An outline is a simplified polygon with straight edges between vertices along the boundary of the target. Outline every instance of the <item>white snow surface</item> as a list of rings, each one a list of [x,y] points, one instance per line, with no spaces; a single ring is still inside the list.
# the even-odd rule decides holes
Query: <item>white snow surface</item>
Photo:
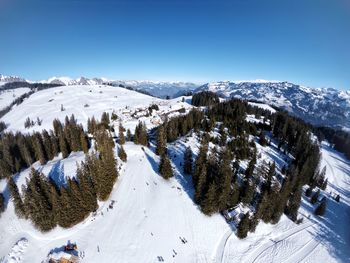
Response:
[[[190,144],[195,154],[198,150],[198,142],[190,136],[186,143],[182,141],[169,145],[169,151],[175,172],[175,177],[167,181],[157,174],[159,158],[147,147],[143,152],[141,147],[128,142],[125,146],[129,161],[122,165],[120,175],[108,201],[101,203],[96,215],[91,215],[83,222],[69,229],[56,228],[48,233],[43,234],[34,229],[30,222],[17,218],[14,213],[13,203],[10,201],[6,210],[0,218],[0,257],[5,263],[14,246],[22,238],[27,239],[26,249],[21,249],[20,262],[42,262],[51,250],[60,247],[69,241],[77,243],[79,252],[85,253],[80,262],[159,262],[159,256],[167,262],[321,262],[349,262],[349,227],[346,223],[349,219],[349,201],[350,162],[334,150],[326,143],[322,144],[322,164],[326,165],[329,185],[324,195],[329,196],[329,191],[341,194],[341,202],[337,203],[329,197],[327,214],[319,219],[313,215],[309,202],[304,197],[299,216],[305,216],[303,223],[298,226],[284,216],[279,223],[275,225],[260,223],[255,233],[250,233],[246,239],[240,241],[236,236],[232,227],[218,214],[208,217],[202,214],[192,200],[193,191],[190,178],[182,174],[179,165],[183,148]],[[268,147],[258,148],[262,154],[271,152]],[[111,200],[115,200],[114,208],[106,211]],[[262,158],[274,159],[274,154]],[[184,245],[180,238],[185,238],[188,242]]]
[[[166,262],[325,262],[350,262],[349,241],[349,227],[350,183],[350,162],[326,143],[322,143],[322,168],[325,164],[327,168],[328,187],[322,194],[328,197],[327,211],[324,217],[314,217],[313,212],[316,206],[312,207],[307,198],[303,197],[299,217],[304,217],[303,224],[297,225],[284,216],[277,225],[259,223],[255,233],[250,233],[246,239],[240,241],[235,234],[235,227],[228,224],[219,213],[210,217],[203,215],[193,201],[193,189],[190,177],[183,175],[181,164],[185,147],[189,145],[196,155],[198,151],[198,139],[194,136],[187,136],[169,145],[169,152],[173,165],[175,177],[167,181],[158,174],[159,157],[150,149],[128,143],[124,146],[129,160],[123,164],[119,159],[120,175],[108,201],[99,203],[99,209],[95,215],[91,214],[85,221],[69,229],[56,228],[48,233],[41,233],[35,229],[29,221],[17,218],[14,212],[13,202],[8,200],[9,196],[5,180],[0,181],[0,192],[4,192],[7,208],[0,216],[0,262],[41,262],[46,260],[49,252],[56,248],[60,248],[69,241],[77,243],[79,252],[84,255],[79,262],[158,262],[162,259]],[[126,128],[133,128],[139,120],[144,120],[149,128],[156,126],[153,122],[163,114],[171,116],[178,114],[177,110],[183,107],[187,110],[191,108],[186,97],[183,103],[181,99],[161,100],[122,88],[94,85],[96,86],[64,86],[36,92],[21,104],[15,107],[3,118],[9,125],[9,129],[15,131],[28,131],[50,129],[54,118],[63,120],[65,116],[74,113],[79,122],[85,124],[88,117],[95,115],[98,119],[103,111],[116,112]],[[43,166],[37,162],[33,166],[60,183],[65,183],[65,178],[75,176],[76,163],[84,159],[83,152],[75,152],[63,161],[60,154]],[[276,161],[277,170],[281,169],[289,157],[280,153],[273,139],[270,147],[263,147],[256,142],[260,162]],[[24,122],[27,116],[33,119],[37,117],[43,119],[43,125],[24,130]],[[14,176],[20,191],[29,174],[29,168]],[[159,104],[159,111],[153,111],[151,116],[144,116],[145,111],[151,103]],[[335,202],[330,196],[340,194],[341,198],[340,203]],[[107,209],[112,200],[116,201],[113,209]],[[59,111],[62,103],[66,111]],[[14,254],[17,261],[10,261]],[[137,117],[131,117],[132,113],[137,113]],[[188,240],[184,245],[181,239]]]
[[[148,127],[156,126],[158,120],[161,115],[167,114],[171,116],[178,114],[176,111],[182,108],[189,109],[193,107],[186,102],[181,102],[181,98],[169,100],[164,100],[145,95],[138,92],[118,87],[114,87],[101,85],[80,85],[78,86],[64,86],[52,88],[36,92],[18,106],[14,106],[10,112],[3,116],[1,120],[8,124],[8,131],[17,131],[26,132],[39,131],[43,129],[52,129],[52,123],[55,118],[60,119],[63,123],[65,117],[74,114],[78,122],[83,124],[86,128],[87,118],[94,116],[99,119],[104,111],[111,113],[114,112],[120,117],[126,128],[133,130],[139,121],[145,121]],[[27,117],[34,121],[39,117],[42,121],[41,126],[37,125],[24,130],[24,123]],[[156,104],[160,107],[158,112],[153,112],[152,116],[146,116],[148,112],[148,107],[152,104]],[[63,104],[64,111],[60,111]],[[135,112],[135,117],[131,116]]]
[[[18,89],[1,90],[0,88],[0,110],[3,109],[8,106],[17,98],[26,93],[30,91],[30,89],[28,88],[16,88]]]

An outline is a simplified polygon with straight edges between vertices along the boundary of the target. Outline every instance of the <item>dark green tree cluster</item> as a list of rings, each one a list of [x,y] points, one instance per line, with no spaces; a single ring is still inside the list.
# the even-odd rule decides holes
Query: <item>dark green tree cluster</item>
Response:
[[[8,178],[13,174],[19,172],[24,168],[31,166],[36,161],[40,161],[41,164],[45,164],[49,160],[53,159],[61,151],[64,159],[69,155],[71,151],[81,151],[88,152],[90,146],[88,139],[81,125],[78,125],[73,115],[70,118],[66,117],[65,126],[59,120],[55,119],[53,123],[54,131],[48,131],[44,130],[40,133],[35,131],[32,135],[19,133],[14,134],[10,132],[2,135],[0,139],[0,178]]]
[[[22,190],[22,198],[15,183],[11,177],[8,184],[8,186],[15,205],[15,210],[17,215],[31,220],[38,229],[42,231],[48,231],[58,225],[67,228],[72,226],[84,220],[89,214],[97,209],[97,200],[104,201],[108,199],[118,175],[116,167],[116,161],[114,155],[114,141],[104,129],[96,133],[96,147],[98,151],[87,154],[85,160],[77,169],[77,174],[76,178],[68,179],[67,184],[59,186],[52,180],[35,169],[32,169],[29,179]]]
[[[188,114],[175,117],[163,123],[159,128],[162,126],[166,135],[166,141],[168,142],[172,142],[179,138],[179,137],[184,136],[188,133],[193,129],[197,130],[202,127],[202,123],[204,118],[204,113],[201,111],[197,110],[193,109],[195,110],[191,110]]]
[[[148,146],[148,137],[147,128],[144,122],[139,122],[135,129],[134,138],[134,143],[136,144],[145,145],[143,146]]]
[[[242,238],[249,231],[254,231],[260,219],[268,223],[277,223],[284,213],[293,220],[297,220],[298,210],[300,206],[302,190],[302,185],[309,184],[312,188],[316,186],[325,187],[327,182],[318,171],[320,155],[319,147],[312,139],[310,135],[311,127],[299,119],[290,116],[284,112],[278,112],[274,114],[268,111],[251,106],[246,102],[234,99],[220,103],[209,103],[210,107],[204,112],[196,112],[170,119],[162,125],[167,135],[166,142],[172,142],[193,130],[203,135],[202,141],[198,155],[193,166],[192,175],[195,192],[194,199],[204,213],[209,215],[234,206],[239,202],[255,207],[255,214],[242,220],[242,235],[238,233]],[[276,167],[275,163],[256,165],[257,160],[255,143],[250,139],[252,134],[262,145],[268,145],[269,142],[265,135],[266,130],[270,132],[278,142],[279,149],[285,153],[294,156],[292,162],[283,168],[282,177],[276,173]],[[263,119],[263,124],[247,123],[246,114],[252,114]],[[248,167],[243,174],[239,166],[239,161],[249,159]],[[214,130],[219,131],[219,136],[212,137],[207,134]],[[218,151],[215,146],[209,150],[209,141],[224,150]],[[158,138],[159,145],[165,145],[163,136]],[[186,154],[184,154],[184,171],[186,162]],[[166,146],[158,147],[163,150]],[[164,133],[160,129],[159,134]],[[231,160],[235,160],[232,166]]]
[[[347,157],[349,160],[350,158],[350,133],[347,131],[340,129],[335,129],[328,127],[317,127],[315,128],[314,129],[314,133],[318,136],[319,140],[323,140],[325,139],[329,141],[334,147],[337,151],[344,153]]]
[[[197,93],[192,96],[192,105],[197,106],[209,106],[215,104],[219,102],[219,98],[217,94],[209,91],[202,91],[204,92]]]

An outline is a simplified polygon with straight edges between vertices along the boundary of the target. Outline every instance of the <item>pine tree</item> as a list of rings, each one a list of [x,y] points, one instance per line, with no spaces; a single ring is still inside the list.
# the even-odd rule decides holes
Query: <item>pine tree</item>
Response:
[[[205,213],[206,215],[210,215],[216,212],[217,212],[218,207],[217,204],[217,187],[215,183],[216,182],[212,182],[209,187],[208,191],[207,191],[203,200],[201,203],[201,208],[204,214]]]
[[[312,188],[310,187],[308,187],[305,192],[305,196],[308,197],[310,197],[312,193]]]
[[[69,151],[67,142],[64,136],[63,132],[59,134],[59,147],[62,154],[63,159],[64,158],[67,158],[69,154]]]
[[[127,132],[127,139],[128,141],[132,141],[132,137],[130,129],[128,129]]]
[[[161,157],[159,168],[159,172],[161,176],[165,179],[168,179],[173,176],[173,172],[172,168],[171,163],[167,155],[165,154],[164,153]]]
[[[219,211],[226,209],[227,205],[228,204],[231,190],[232,177],[231,160],[231,156],[229,151],[225,149],[221,155],[221,162],[219,167],[219,171],[220,191],[218,203]]]
[[[89,144],[88,139],[84,132],[82,131],[80,134],[80,139],[81,147],[84,153],[88,153],[89,149]]]
[[[8,188],[9,190],[14,203],[16,215],[21,218],[25,216],[25,208],[23,204],[23,202],[19,193],[17,186],[12,177],[11,177],[8,182]]]
[[[246,179],[248,179],[252,177],[253,176],[254,168],[255,170],[256,159],[256,155],[254,154],[248,165],[247,170],[246,168],[245,175]]]
[[[124,162],[128,161],[127,160],[127,155],[123,147],[124,146],[121,146],[118,151],[118,157]]]
[[[315,210],[315,214],[319,216],[323,216],[325,214],[326,210],[326,199],[324,199]]]
[[[245,204],[250,204],[254,196],[256,186],[254,182],[250,180],[247,180],[244,184],[244,185],[241,190],[241,197],[242,195],[241,201]]]
[[[318,188],[318,191],[313,194],[310,200],[311,204],[316,204],[318,202],[319,194],[320,196],[320,191]]]
[[[193,167],[192,169],[193,164],[192,151],[190,147],[187,147],[184,154],[184,173],[188,175],[192,175],[192,173]]]
[[[267,141],[265,137],[265,135],[263,131],[261,131],[259,137],[259,142],[262,146],[266,146],[267,145]]]
[[[39,134],[38,132],[34,134],[34,138],[35,151],[36,159],[39,160],[42,165],[46,164],[47,160],[47,157],[43,143],[42,137],[40,133]]]
[[[300,187],[293,192],[292,192],[285,210],[286,215],[290,217],[291,219],[291,220],[295,221],[297,220],[298,210],[300,206],[301,201],[301,197],[302,193],[301,187]]]
[[[101,125],[106,129],[108,129],[109,128],[110,120],[109,114],[107,112],[103,112],[102,114],[101,121]]]
[[[2,193],[0,193],[0,214],[5,211],[5,201],[4,197]]]
[[[125,130],[121,123],[119,125],[119,139],[118,141],[120,145],[126,144],[125,143],[125,139],[124,132]]]
[[[249,213],[245,213],[242,218],[237,227],[237,237],[241,239],[243,239],[248,236],[247,235],[250,227],[250,224]]]
[[[156,154],[161,156],[162,155],[166,153],[166,136],[165,131],[163,125],[162,125],[157,128],[156,149]]]

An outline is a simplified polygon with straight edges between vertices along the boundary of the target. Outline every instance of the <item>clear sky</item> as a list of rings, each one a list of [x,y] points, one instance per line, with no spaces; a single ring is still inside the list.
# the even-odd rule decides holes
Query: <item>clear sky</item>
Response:
[[[257,79],[286,80],[315,87],[332,87],[340,89],[350,89],[350,0],[232,0],[228,1],[186,0],[123,0],[119,1],[103,0],[0,0],[0,73],[8,75],[17,75],[34,80],[46,79],[51,76],[92,77],[105,77],[116,79],[181,80],[203,82],[207,81]]]

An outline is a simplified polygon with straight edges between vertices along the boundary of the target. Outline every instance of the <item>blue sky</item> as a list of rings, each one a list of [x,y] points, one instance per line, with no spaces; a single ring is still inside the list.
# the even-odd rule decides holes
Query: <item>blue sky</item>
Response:
[[[202,82],[220,80],[265,79],[285,80],[316,87],[332,87],[340,89],[350,89],[350,0],[259,0],[203,1],[131,0],[116,1],[102,0],[0,0],[0,74],[17,75],[36,80],[45,79],[53,75],[77,77],[82,75],[88,77],[101,76],[118,79],[181,80]]]

